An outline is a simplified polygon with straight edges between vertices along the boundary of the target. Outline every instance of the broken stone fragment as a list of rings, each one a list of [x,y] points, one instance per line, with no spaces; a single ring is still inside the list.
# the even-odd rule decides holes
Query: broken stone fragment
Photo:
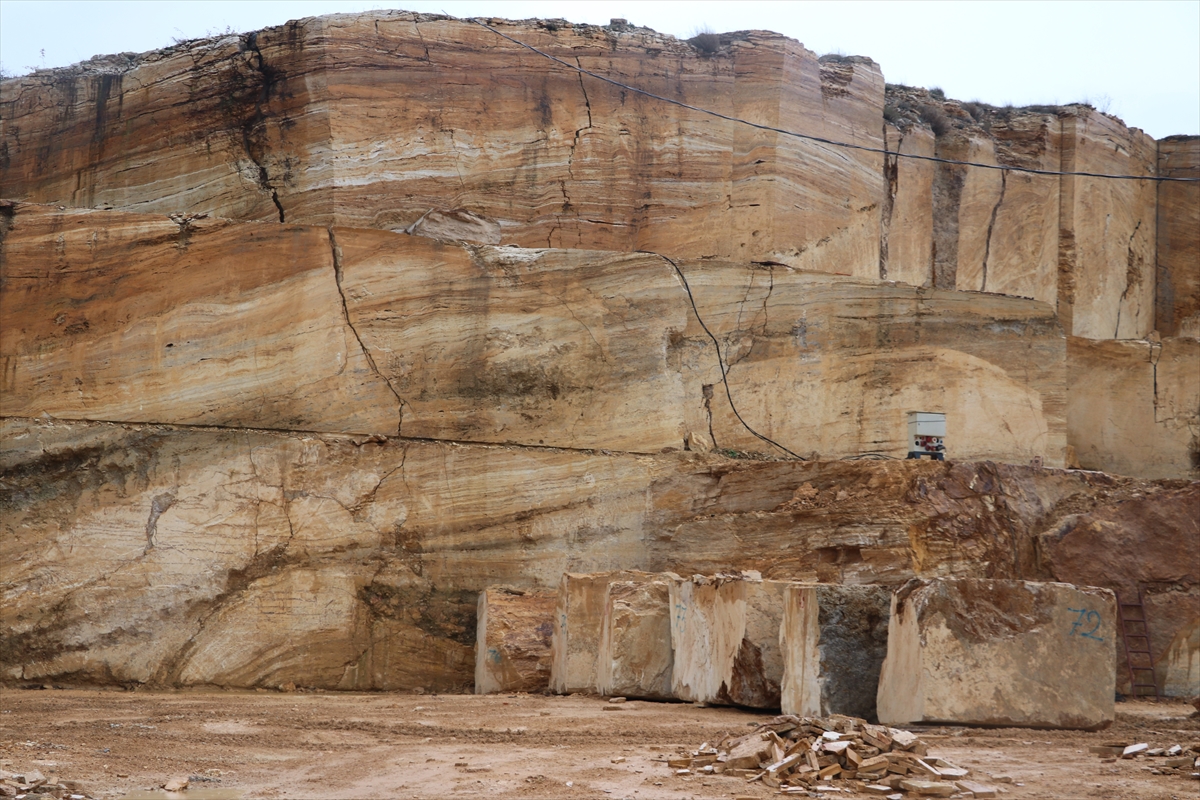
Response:
[[[475,694],[483,694],[504,691],[536,692],[548,688],[550,665],[550,640],[556,593],[547,591],[529,591],[492,587],[481,593],[478,602],[475,683]]]
[[[1113,722],[1116,654],[1115,599],[1111,590],[1065,584],[963,578],[909,581],[892,598],[887,656],[882,667],[877,698],[878,716],[883,723],[964,724],[1097,730]]]
[[[784,661],[781,705],[784,713],[811,715],[843,714],[874,720],[879,673],[887,648],[887,630],[891,593],[886,587],[815,584],[791,584],[784,593],[784,612],[779,635]]]
[[[672,699],[673,654],[671,644],[670,585],[680,580],[678,576],[668,575],[655,580],[616,581],[608,584],[597,659],[597,689],[601,694],[654,699]]]

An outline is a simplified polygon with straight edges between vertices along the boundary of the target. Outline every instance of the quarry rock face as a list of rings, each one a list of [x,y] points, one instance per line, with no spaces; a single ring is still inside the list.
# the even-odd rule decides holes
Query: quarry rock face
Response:
[[[759,708],[778,708],[780,704],[780,688],[784,670],[784,659],[779,636],[784,610],[784,595],[789,584],[783,581],[763,580],[747,580],[746,585],[746,601],[744,629],[728,681],[722,689],[720,699],[730,704]]]
[[[781,704],[783,713],[805,716],[840,714],[872,720],[876,718],[876,698],[880,669],[887,651],[891,589],[877,586],[846,586],[822,584],[792,584],[786,587],[779,638],[784,663]]]
[[[1200,227],[1200,183],[1164,182],[1157,184],[1157,220],[1156,327],[1161,336],[1182,336],[1200,339],[1200,241],[1195,233]],[[1200,136],[1172,136],[1158,141],[1158,171],[1161,176],[1200,179]]]
[[[1080,540],[1196,542],[1195,517],[1183,513],[1198,476],[1196,185],[1028,174],[1019,168],[1188,176],[1200,169],[1199,136],[1158,141],[1084,106],[997,110],[887,83],[870,58],[816,55],[786,37],[759,31],[720,35],[712,52],[640,27],[489,21],[501,31],[577,66],[687,103],[785,130],[886,151],[855,151],[711,117],[564,68],[472,22],[399,11],[319,17],[139,55],[109,56],[0,83],[0,465],[0,679],[11,682],[459,691],[473,686],[477,652],[499,643],[476,620],[481,592],[510,587],[484,615],[499,625],[504,601],[553,594],[565,574],[762,574],[767,580],[702,589],[746,611],[700,651],[728,658],[715,685],[690,654],[683,660],[689,694],[754,705],[772,696],[773,652],[771,580],[897,586],[914,577],[1084,581]],[[1198,584],[1155,559],[1144,568],[1108,561],[1096,585],[1143,581],[1161,687],[1194,686]],[[666,681],[663,664],[637,665],[634,643],[661,635],[657,587],[622,590],[612,665]],[[597,681],[583,652],[603,628],[603,593],[580,584],[569,614],[564,688]],[[903,462],[910,411],[945,412],[949,462]],[[975,160],[998,170],[907,159],[906,154]],[[1086,467],[1120,474],[1062,470],[1070,447]],[[515,679],[534,673],[546,684],[541,650]]]
[[[1101,729],[1114,720],[1115,660],[1118,633],[1114,595],[1110,590],[1065,584],[967,579],[941,579],[911,582],[893,595],[886,657],[881,670],[877,699],[878,719],[885,724],[963,724],[1011,727]]]
[[[634,697],[650,699],[672,699],[673,650],[671,644],[671,619],[670,586],[681,581],[678,576],[668,574],[656,578],[631,581],[613,581],[607,585],[601,636],[598,643],[595,690],[604,695]]]
[[[597,662],[607,604],[608,585],[614,581],[643,580],[650,577],[650,573],[626,570],[600,573],[564,573],[558,586],[552,633],[552,659],[550,689],[559,694],[596,691],[597,683]]]
[[[951,452],[957,456],[1062,463],[1065,446],[1063,343],[1051,310],[1035,301],[876,284],[776,267],[680,262],[691,298],[672,264],[654,255],[499,248],[448,243],[388,232],[173,219],[108,211],[89,212],[19,204],[13,208],[2,247],[6,302],[0,312],[0,352],[7,363],[0,414],[228,426],[653,452],[703,436],[720,448],[780,451],[754,436],[732,412],[714,348],[691,305],[718,339],[739,413],[755,430],[798,453],[906,452],[905,415],[910,408],[980,408],[980,413],[951,413]],[[778,411],[796,402],[810,410],[804,415]]]
[[[556,594],[545,591],[527,591],[505,588],[490,588],[480,594],[478,603],[475,663],[475,694],[485,694],[504,691],[532,692],[544,690],[548,684],[550,672],[550,653],[551,623]]]
[[[1172,137],[1160,145],[1141,131],[1086,106],[986,109],[885,82],[880,66],[864,56],[818,56],[787,37],[761,30],[724,34],[711,52],[644,28],[492,20],[496,30],[577,67],[680,102],[762,125],[885,151],[853,150],[746,126],[629,91],[544,58],[474,22],[397,10],[302,19],[251,34],[195,41],[140,56],[112,56],[4,82],[0,107],[5,149],[0,178],[9,197],[49,204],[401,231],[488,244],[630,252],[649,249],[676,257],[758,262],[936,288],[998,292],[1037,299],[1055,308],[1067,334],[1092,338],[1138,338],[1155,329],[1156,312],[1170,335],[1191,316],[1200,259],[1187,237],[1197,197],[1193,186],[1023,173],[1017,168],[1147,176],[1196,170],[1195,137]],[[910,160],[889,153],[931,155],[1010,168],[991,170]]]
[[[564,573],[628,569],[696,575],[724,566],[764,570],[768,579],[899,585],[916,575],[1059,579],[1039,559],[1039,539],[1090,504],[1095,514],[1111,513],[1161,489],[1158,484],[1107,475],[987,463],[752,461],[698,453],[644,455],[383,439],[359,436],[9,418],[3,421],[0,510],[0,669],[6,680],[254,687],[290,683],[311,688],[470,690],[474,678],[477,599],[491,585],[552,592]],[[1194,532],[1194,517],[1154,517],[1165,539],[1185,543]],[[1152,632],[1172,642],[1182,628],[1150,609]],[[1196,602],[1197,590],[1184,584],[1170,596],[1178,608]],[[313,590],[337,592],[337,603],[314,605]],[[1135,513],[1124,536],[1142,535]]]
[[[1193,338],[1173,338],[1131,341],[1097,341],[1068,337],[1068,440],[1072,442],[1081,465],[1089,469],[1166,478],[1200,478],[1200,406],[1195,395],[1200,384],[1200,340]]]

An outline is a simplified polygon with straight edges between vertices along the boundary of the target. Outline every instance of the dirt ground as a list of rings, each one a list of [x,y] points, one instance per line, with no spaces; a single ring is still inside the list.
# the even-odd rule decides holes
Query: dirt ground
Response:
[[[619,799],[775,797],[774,790],[736,778],[674,775],[662,760],[669,754],[719,740],[725,732],[741,732],[771,716],[737,709],[632,701],[615,706],[595,697],[422,695],[298,692],[35,690],[5,688],[0,695],[0,768],[12,771],[32,769],[79,782],[91,797],[232,800],[256,798],[518,798]],[[1152,748],[1200,741],[1200,722],[1182,701],[1159,704],[1141,701],[1119,703],[1116,724],[1107,731],[1092,733],[1017,729],[915,728],[932,752],[971,769],[973,779],[1000,785],[1003,798],[1195,799],[1200,793],[1200,783],[1183,775],[1154,775],[1152,758],[1106,762],[1086,751],[1091,744],[1148,742]],[[192,776],[187,792],[169,795],[156,788],[176,776]]]

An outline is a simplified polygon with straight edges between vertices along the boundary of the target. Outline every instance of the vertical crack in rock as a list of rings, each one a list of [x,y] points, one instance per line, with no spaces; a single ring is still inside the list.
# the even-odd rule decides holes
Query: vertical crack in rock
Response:
[[[893,154],[885,154],[883,161],[883,176],[885,184],[885,192],[881,211],[880,224],[879,279],[888,280],[889,241],[891,220],[893,215],[895,198],[898,191],[898,171],[899,155],[903,142],[902,134],[897,143],[897,151]],[[885,121],[883,133],[884,150],[887,150],[887,124]]]
[[[378,368],[376,363],[353,323],[349,314],[346,296],[342,286],[343,276],[343,271],[340,248],[337,243],[336,236],[333,227],[327,228],[335,273],[336,286],[340,299],[345,323],[355,337],[368,364],[377,377],[382,380],[397,401],[398,407],[398,419],[396,435],[400,437],[403,421],[404,402],[391,382]]]
[[[1133,243],[1143,221],[1139,219],[1130,235],[1127,245],[1127,260],[1126,285],[1119,299],[1113,339],[1119,338],[1119,334],[1122,306],[1127,300],[1132,289],[1142,284],[1142,259],[1134,252]]]
[[[159,517],[175,503],[176,495],[172,492],[167,492],[155,496],[152,500],[149,517],[145,528],[146,538],[146,546],[142,555],[148,554],[156,545],[157,524]]]
[[[1004,199],[1006,187],[1007,170],[1001,169],[1001,186],[999,195],[991,213],[986,233],[984,254],[982,264],[982,278],[980,291],[987,291],[988,265],[993,232],[999,209]]]
[[[959,229],[959,216],[962,194],[966,177],[966,167],[938,164],[935,173],[933,188],[933,223],[932,262],[933,288],[952,290],[956,288]],[[947,153],[939,147],[936,155],[955,158],[958,153]]]
[[[582,79],[582,72],[577,73],[588,116],[588,124],[586,129],[593,128],[593,123],[590,102],[587,92]],[[582,71],[582,67],[579,56],[576,56],[576,64]],[[576,140],[578,140],[579,131],[577,129],[576,134]]]
[[[707,415],[709,434],[714,450],[718,449],[718,446],[713,428],[713,417],[711,405],[713,394],[714,384],[707,384],[702,386],[702,394],[704,402],[704,407]]]
[[[252,131],[264,123],[269,116],[268,108],[273,87],[280,78],[279,72],[266,63],[257,41],[258,31],[247,34],[244,40],[247,49],[252,52],[257,63],[255,67],[262,76],[261,89],[255,103],[254,113],[241,126],[241,136],[243,148],[249,158],[257,168],[257,178],[260,188],[270,193],[271,199],[277,210],[280,224],[285,222],[285,212],[278,195],[278,191],[272,183],[266,166],[263,162],[262,148],[253,140]]]

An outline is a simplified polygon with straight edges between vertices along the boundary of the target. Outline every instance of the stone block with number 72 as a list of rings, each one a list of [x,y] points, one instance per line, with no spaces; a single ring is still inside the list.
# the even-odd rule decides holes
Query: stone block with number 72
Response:
[[[1064,584],[963,578],[910,581],[893,595],[886,657],[882,667],[877,698],[879,721],[890,725],[913,723],[1097,730],[1112,724],[1115,708],[1117,630],[1115,596],[1109,589]]]

